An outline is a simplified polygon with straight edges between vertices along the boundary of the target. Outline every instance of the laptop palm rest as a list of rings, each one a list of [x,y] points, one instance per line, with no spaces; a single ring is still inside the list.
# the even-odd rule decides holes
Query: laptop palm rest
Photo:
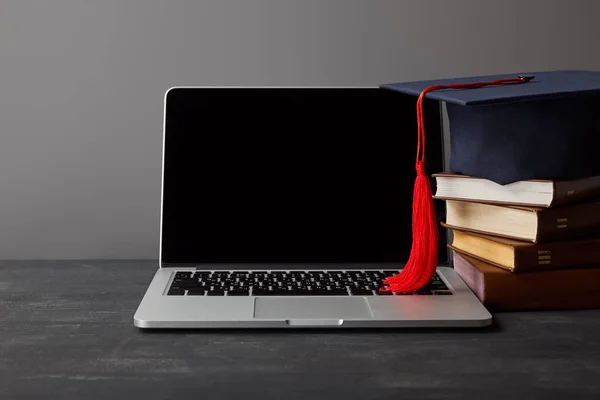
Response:
[[[254,317],[261,319],[284,319],[290,325],[308,326],[319,325],[341,325],[344,319],[372,319],[373,315],[368,302],[364,297],[335,297],[325,298],[321,297],[291,298],[272,298],[268,297],[264,298],[259,297],[255,299],[254,310]]]

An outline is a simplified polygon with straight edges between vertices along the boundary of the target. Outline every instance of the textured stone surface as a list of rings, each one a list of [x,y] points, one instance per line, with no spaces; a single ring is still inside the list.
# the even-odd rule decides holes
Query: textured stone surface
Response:
[[[171,398],[228,399],[241,398],[274,399],[403,399],[473,398],[502,399],[514,395],[531,399],[600,397],[600,310],[495,314],[495,325],[484,330],[288,331],[194,331],[142,332],[133,327],[133,315],[155,271],[156,262],[144,261],[1,261],[0,266],[0,399],[101,399],[138,398],[146,400]]]

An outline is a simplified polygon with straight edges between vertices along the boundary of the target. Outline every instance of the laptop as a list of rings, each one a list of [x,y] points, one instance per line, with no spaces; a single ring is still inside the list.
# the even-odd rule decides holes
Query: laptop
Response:
[[[415,98],[375,87],[174,87],[165,94],[164,136],[159,266],[135,314],[134,325],[139,328],[379,328],[408,327],[482,327],[490,324],[492,316],[448,264],[450,259],[446,244],[446,230],[440,225],[439,266],[431,285],[415,293],[401,294],[379,293],[383,278],[399,273],[409,256],[411,244],[411,214],[416,138]],[[439,104],[426,103],[425,112],[428,149],[428,172],[442,171],[447,160]],[[436,202],[438,215],[444,215],[444,202]]]

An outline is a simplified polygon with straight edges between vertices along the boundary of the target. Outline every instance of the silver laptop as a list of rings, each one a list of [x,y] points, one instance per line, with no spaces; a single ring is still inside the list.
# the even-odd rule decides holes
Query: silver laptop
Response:
[[[162,204],[159,266],[135,314],[134,325],[140,328],[304,328],[481,327],[491,324],[491,315],[448,264],[445,230],[440,226],[439,267],[432,283],[419,292],[407,294],[382,294],[378,291],[384,278],[398,273],[408,258],[411,244],[411,198],[415,174],[416,120],[414,98],[375,87],[179,87],[170,89],[165,96]],[[439,105],[430,103],[425,110],[428,139],[428,172],[442,172],[446,161]],[[436,202],[438,215],[444,215],[444,202]]]

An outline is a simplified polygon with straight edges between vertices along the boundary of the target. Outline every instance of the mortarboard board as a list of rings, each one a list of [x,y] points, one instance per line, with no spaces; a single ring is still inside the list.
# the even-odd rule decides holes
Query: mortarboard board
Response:
[[[426,88],[437,85],[468,84],[515,78],[519,76],[534,76],[526,85],[508,85],[488,86],[472,89],[443,89],[427,94],[425,98],[445,102],[450,130],[450,171],[491,180],[502,185],[518,181],[533,179],[568,180],[591,176],[600,175],[600,164],[598,157],[600,138],[600,72],[590,71],[567,70],[521,74],[511,74],[387,84],[380,87],[403,93],[418,96]]]
[[[436,269],[437,232],[430,188],[424,170],[425,139],[421,104],[424,98],[445,102],[450,130],[450,168],[452,172],[488,179],[500,184],[532,179],[569,180],[600,174],[600,162],[596,137],[600,132],[600,72],[569,70],[514,74],[494,75],[385,84],[379,87],[418,97],[417,106],[418,129],[417,172],[413,202],[413,245],[410,258],[402,273],[385,281],[390,291],[415,291],[429,283]]]

